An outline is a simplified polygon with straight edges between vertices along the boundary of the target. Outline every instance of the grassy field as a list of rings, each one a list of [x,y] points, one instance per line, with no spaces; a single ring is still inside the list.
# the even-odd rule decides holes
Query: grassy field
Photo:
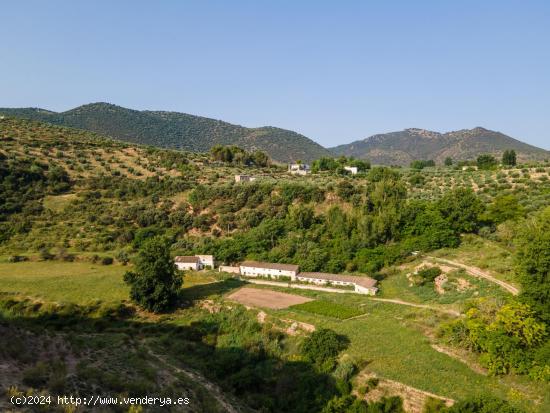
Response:
[[[77,304],[85,304],[96,301],[111,302],[128,299],[128,289],[122,280],[123,274],[131,267],[119,265],[111,265],[107,266],[85,262],[69,262],[47,261],[33,262],[29,261],[17,263],[0,263],[0,291],[26,295],[49,301],[64,302],[69,302]],[[216,273],[201,273],[187,272],[184,278],[184,288],[206,283],[217,281]]]
[[[368,370],[384,378],[395,380],[418,389],[454,399],[458,399],[485,392],[513,401],[530,412],[550,412],[550,389],[548,385],[532,382],[527,379],[513,376],[502,378],[488,377],[476,372],[461,361],[435,350],[425,333],[434,329],[441,319],[435,312],[371,300],[367,297],[351,294],[334,294],[302,290],[292,290],[293,293],[348,307],[354,307],[365,313],[364,317],[346,320],[336,320],[332,317],[298,311],[292,309],[269,311],[272,315],[287,319],[291,319],[331,329],[348,337],[351,346],[345,352],[356,359],[366,361]]]
[[[128,298],[128,291],[121,277],[128,268],[117,265],[106,266],[84,262],[66,262],[48,261],[40,262],[0,263],[0,291],[18,293],[50,301],[65,302],[71,302],[79,304],[84,304],[99,300],[106,302],[119,301]]]
[[[348,337],[350,344],[345,352],[353,358],[367,363],[366,368],[380,377],[398,381],[407,385],[443,396],[458,399],[482,392],[487,392],[513,401],[530,412],[540,413],[550,411],[550,392],[547,386],[516,377],[497,378],[485,376],[477,373],[461,361],[435,350],[428,336],[445,317],[432,311],[373,301],[367,297],[354,294],[334,294],[305,290],[290,290],[294,294],[299,294],[322,302],[322,308],[342,308],[364,316],[359,318],[339,319],[322,311],[298,309],[266,310],[273,317],[294,320],[332,329]],[[16,292],[50,301],[84,303],[100,300],[105,302],[125,300],[129,296],[121,276],[128,267],[95,265],[88,263],[34,262],[25,262],[16,264],[0,263],[0,291]],[[217,274],[209,272],[187,273],[184,284],[185,294],[190,299],[218,297],[229,293],[243,284],[232,280],[217,282]],[[170,317],[170,323],[185,324],[189,322],[188,313],[192,308]],[[270,285],[269,289],[287,291]],[[250,286],[254,288],[268,288],[264,286]]]

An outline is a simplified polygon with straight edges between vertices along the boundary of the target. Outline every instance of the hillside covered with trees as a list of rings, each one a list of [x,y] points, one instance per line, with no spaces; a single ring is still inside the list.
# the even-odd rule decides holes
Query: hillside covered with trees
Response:
[[[92,131],[124,141],[166,148],[180,149],[197,152],[206,152],[216,144],[227,145],[235,145],[250,151],[257,150],[266,151],[275,161],[286,162],[301,160],[311,161],[329,153],[326,149],[306,137],[295,132],[274,127],[248,128],[218,120],[177,112],[155,111],[139,111],[105,103],[94,103],[81,106],[61,113],[35,108],[22,108],[18,109],[0,108],[0,114],[14,116]]]

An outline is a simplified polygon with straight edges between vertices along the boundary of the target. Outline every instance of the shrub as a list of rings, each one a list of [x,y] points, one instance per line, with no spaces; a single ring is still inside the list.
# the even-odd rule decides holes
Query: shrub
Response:
[[[101,264],[104,265],[109,265],[113,264],[114,260],[113,258],[109,256],[106,256],[101,258]]]
[[[433,282],[442,272],[441,268],[436,266],[432,267],[425,267],[419,270],[417,274],[418,276],[422,278],[423,282]]]

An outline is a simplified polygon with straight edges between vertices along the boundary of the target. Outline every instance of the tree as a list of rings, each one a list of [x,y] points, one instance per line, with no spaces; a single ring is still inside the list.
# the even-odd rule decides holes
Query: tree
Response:
[[[498,195],[489,206],[487,210],[487,218],[497,224],[501,223],[505,221],[515,219],[524,215],[525,211],[516,196],[512,194]]]
[[[515,166],[517,162],[517,159],[515,150],[505,150],[502,157],[502,164],[504,165],[511,166]]]
[[[458,188],[448,192],[441,198],[437,204],[438,208],[445,219],[453,229],[461,233],[475,232],[479,228],[481,215],[485,209],[484,205],[471,188]]]
[[[488,170],[495,168],[497,166],[498,162],[495,157],[489,154],[482,154],[477,157],[477,161],[476,162],[479,169],[483,169]]]
[[[532,307],[540,318],[548,324],[550,321],[550,208],[547,208],[532,220],[526,222],[516,241],[518,247],[516,258],[516,268],[520,276],[522,287],[521,299]]]
[[[459,401],[449,408],[447,413],[518,413],[522,413],[523,411],[515,408],[505,401],[491,396],[477,396],[465,400]]]
[[[336,358],[341,350],[343,350],[346,346],[346,341],[334,331],[329,329],[321,329],[314,332],[308,337],[304,341],[302,345],[301,352],[306,360],[315,364],[323,371],[332,371],[336,364]]]
[[[452,166],[453,164],[453,159],[451,157],[447,157],[446,159],[445,157],[444,164],[446,166]]]
[[[182,279],[177,273],[175,265],[171,257],[168,242],[163,238],[158,236],[149,239],[144,242],[141,247],[136,258],[134,271],[129,271],[124,274],[124,282],[130,286],[130,296],[133,301],[142,307],[150,311],[157,312],[161,312],[166,311],[173,307],[177,299],[182,283]]]

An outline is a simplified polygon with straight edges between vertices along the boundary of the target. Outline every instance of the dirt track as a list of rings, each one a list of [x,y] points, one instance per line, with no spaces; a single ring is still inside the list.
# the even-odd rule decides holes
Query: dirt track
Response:
[[[476,267],[467,265],[462,263],[438,257],[428,256],[427,258],[437,262],[440,262],[464,269],[471,275],[476,277],[483,278],[502,287],[513,295],[519,295],[519,289],[510,284],[496,278]]]

